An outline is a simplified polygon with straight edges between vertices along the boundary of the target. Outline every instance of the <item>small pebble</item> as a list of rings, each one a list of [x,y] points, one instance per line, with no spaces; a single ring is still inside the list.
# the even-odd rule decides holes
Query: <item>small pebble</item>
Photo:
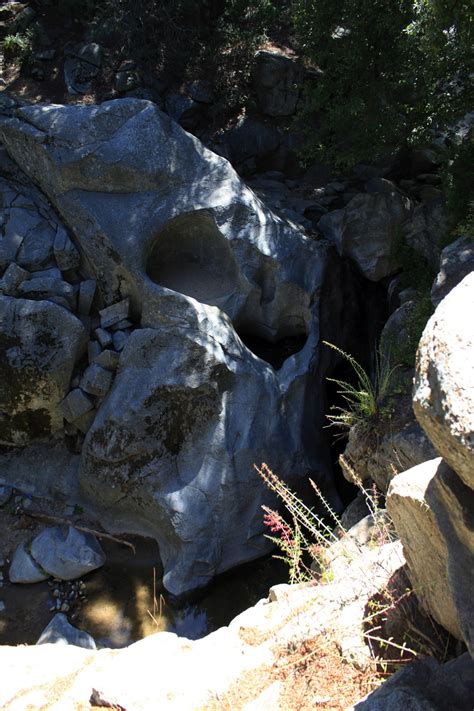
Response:
[[[66,603],[63,603],[60,608],[61,612],[68,612],[70,610],[70,606]]]

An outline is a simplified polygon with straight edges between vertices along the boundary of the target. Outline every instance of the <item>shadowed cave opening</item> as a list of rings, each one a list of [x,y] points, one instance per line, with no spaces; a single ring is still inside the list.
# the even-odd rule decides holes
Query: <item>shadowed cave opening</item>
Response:
[[[148,256],[146,268],[147,274],[155,283],[210,305],[217,305],[220,299],[232,293],[237,285],[237,268],[232,250],[228,242],[219,231],[211,214],[205,211],[198,211],[179,216],[168,222],[154,239]]]
[[[303,349],[307,339],[307,334],[291,335],[282,338],[277,341],[272,342],[251,330],[241,329],[236,331],[246,347],[259,358],[270,364],[275,370],[279,370],[288,358]]]
[[[155,283],[193,298],[202,303],[219,306],[222,299],[233,294],[238,287],[238,269],[234,255],[228,241],[219,231],[213,217],[209,212],[202,210],[182,215],[170,220],[158,233],[152,243],[148,256],[146,267],[147,274]],[[285,360],[302,349],[307,341],[307,333],[302,325],[307,319],[301,297],[296,299],[299,323],[296,328],[294,308],[285,306],[282,310],[277,336],[270,335],[274,330],[252,321],[248,314],[235,325],[236,332],[246,347],[259,358],[267,362],[276,370],[281,368]],[[290,294],[298,288],[287,284],[289,304],[293,302]],[[255,305],[254,318],[258,318],[259,307]]]

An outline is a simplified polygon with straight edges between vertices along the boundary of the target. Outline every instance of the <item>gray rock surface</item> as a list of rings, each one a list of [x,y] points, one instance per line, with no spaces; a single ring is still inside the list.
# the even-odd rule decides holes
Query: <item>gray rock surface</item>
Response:
[[[99,311],[101,319],[101,328],[104,329],[115,325],[128,317],[130,310],[130,302],[128,298]]]
[[[474,271],[474,244],[473,239],[469,236],[462,236],[443,249],[440,260],[440,267],[439,272],[433,284],[431,292],[432,305],[436,308],[444,297],[461,281],[470,273]]]
[[[25,280],[30,279],[30,273],[13,262],[8,266],[0,280],[0,293],[10,296],[18,296],[18,290],[20,286]]]
[[[64,418],[69,422],[73,422],[88,412],[93,409],[93,404],[88,395],[79,388],[71,390],[61,404],[61,408]]]
[[[318,227],[325,237],[334,243],[341,257],[350,257],[357,265],[365,277],[372,281],[377,281],[395,273],[399,267],[395,247],[401,226],[410,215],[411,204],[408,198],[396,193],[386,194],[357,194],[346,207],[330,212],[319,220]]]
[[[90,91],[92,86],[92,80],[98,75],[102,61],[102,48],[96,43],[92,42],[68,46],[65,51],[64,76],[68,91],[70,95],[84,94]]]
[[[177,122],[186,129],[191,130],[196,127],[203,110],[203,105],[195,101],[190,97],[183,94],[175,93],[170,93],[165,100],[165,108],[167,113]]]
[[[0,296],[0,443],[21,446],[35,439],[48,437],[62,429],[62,416],[59,405],[67,393],[72,372],[75,364],[85,348],[86,332],[78,319],[61,307],[47,301],[33,301]]]
[[[90,312],[95,294],[97,289],[96,281],[92,279],[88,279],[81,282],[79,290],[78,299],[78,310],[79,314],[87,316]]]
[[[12,491],[11,487],[2,485],[0,485],[0,506],[2,506],[6,504],[10,499],[12,495]]]
[[[80,255],[64,229],[58,229],[54,242],[53,247],[56,262],[60,270],[65,271],[63,270],[77,269],[80,265]]]
[[[106,369],[111,371],[115,371],[118,365],[119,361],[119,353],[109,349],[105,349],[99,354],[95,357],[93,362]]]
[[[433,478],[428,491],[428,502],[435,513],[440,532],[446,544],[448,556],[447,570],[451,593],[455,605],[461,633],[470,653],[474,658],[474,607],[472,595],[474,588],[474,490],[466,485],[459,476],[443,462]]]
[[[453,470],[462,478],[466,485],[474,489],[474,411],[472,405],[474,401],[474,321],[470,316],[474,311],[474,273],[470,273],[456,286],[440,304],[426,326],[419,345],[414,389],[413,406],[416,417],[428,435],[434,446]]]
[[[231,158],[234,164],[239,164],[250,158],[263,158],[277,149],[281,142],[282,137],[277,127],[249,118],[243,118],[229,131],[226,137],[229,146]]]
[[[52,576],[64,580],[71,580],[82,576],[102,566],[105,561],[105,556],[95,537],[69,526],[70,527],[52,527],[45,529],[33,539],[31,546],[31,555],[40,566]]]
[[[65,614],[61,613],[57,613],[43,631],[36,643],[37,645],[48,644],[72,645],[86,649],[95,650],[96,646],[94,638],[86,632],[76,628],[69,623]]]
[[[80,382],[80,388],[90,394],[102,397],[106,395],[111,386],[113,377],[111,372],[103,368],[96,363],[92,363],[86,370]]]
[[[4,178],[0,178],[0,202],[2,229],[2,238],[0,242],[0,269],[5,268],[14,261],[18,262],[21,267],[28,270],[36,270],[49,265],[53,259],[53,245],[56,234],[58,223],[46,202],[36,191],[8,182]]]
[[[350,482],[357,483],[353,478],[353,472],[362,481],[371,479],[382,492],[386,492],[392,479],[396,474],[436,457],[437,453],[426,434],[413,415],[409,398],[400,398],[391,419],[380,426],[376,437],[372,436],[362,427],[355,426],[351,428],[347,444],[341,462],[344,475]]]
[[[399,474],[392,480],[387,497],[387,509],[394,523],[402,544],[409,569],[410,580],[418,598],[430,614],[455,637],[462,639],[462,634],[459,616],[453,596],[453,592],[448,575],[448,549],[446,540],[440,529],[430,493],[442,462],[438,458],[418,465]]]
[[[253,72],[254,85],[260,109],[263,113],[273,117],[290,116],[295,112],[300,92],[300,84],[303,74],[302,68],[292,59],[281,54],[260,49],[255,56]]]
[[[445,205],[443,199],[437,199],[422,204],[415,207],[413,214],[409,222],[404,226],[404,236],[407,244],[411,247],[427,261],[432,267],[437,268],[439,261],[441,240],[446,236],[448,229],[447,215]]]
[[[405,708],[414,711],[471,711],[474,703],[474,662],[467,653],[442,665],[432,658],[417,660],[395,674],[378,688],[352,707],[349,711],[399,711]]]
[[[24,583],[26,584],[40,582],[48,578],[49,574],[40,567],[31,556],[23,543],[16,549],[11,562],[9,570],[9,580],[13,583]]]
[[[89,431],[82,449],[81,486],[92,506],[100,507],[102,523],[116,530],[153,534],[161,544],[166,587],[177,595],[205,584],[217,573],[262,554],[268,545],[264,538],[260,504],[272,499],[252,467],[264,460],[291,483],[313,470],[326,496],[340,506],[329,475],[329,458],[320,428],[323,416],[318,400],[307,396],[317,390],[324,373],[318,373],[320,292],[325,275],[329,246],[308,238],[271,213],[241,181],[228,162],[208,150],[149,102],[126,99],[93,106],[54,106],[21,108],[17,118],[0,119],[0,134],[10,154],[47,195],[71,230],[74,242],[91,271],[99,292],[84,304],[82,281],[78,300],[80,313],[130,300],[130,319],[136,329],[113,332],[114,349],[122,351],[116,378]]]

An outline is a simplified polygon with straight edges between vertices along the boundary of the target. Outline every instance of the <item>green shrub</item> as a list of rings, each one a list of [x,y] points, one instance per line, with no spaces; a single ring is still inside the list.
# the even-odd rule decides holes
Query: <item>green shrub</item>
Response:
[[[7,35],[3,40],[2,45],[6,56],[13,57],[21,61],[25,61],[31,55],[32,49],[32,32],[28,30],[23,33],[19,33]]]
[[[349,166],[360,160],[373,160],[405,144],[425,143],[432,129],[446,125],[473,105],[472,66],[472,49],[474,37],[474,12],[467,2],[452,3],[447,0],[331,0],[294,0],[294,16],[302,48],[309,61],[318,66],[323,72],[309,92],[309,102],[305,110],[308,133],[307,156],[328,158],[340,166]],[[323,113],[320,131],[315,132],[311,112]]]
[[[387,407],[387,397],[390,391],[391,382],[394,370],[385,354],[381,351],[376,352],[375,374],[372,378],[353,357],[333,344],[324,341],[325,345],[333,349],[349,363],[354,371],[356,378],[355,386],[343,380],[328,378],[329,382],[334,382],[341,389],[337,391],[345,402],[344,406],[334,406],[330,409],[334,414],[327,415],[330,424],[343,428],[349,428],[356,425],[363,428],[368,428],[391,414]]]

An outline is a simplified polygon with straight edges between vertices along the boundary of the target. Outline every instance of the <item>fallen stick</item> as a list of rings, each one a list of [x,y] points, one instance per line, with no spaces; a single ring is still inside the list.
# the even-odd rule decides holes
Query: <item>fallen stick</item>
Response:
[[[69,519],[52,515],[36,512],[24,511],[24,514],[30,517],[41,519],[61,524],[69,525],[83,532],[92,534],[99,538],[104,538],[128,547],[136,554],[136,549],[134,545],[128,541],[90,528],[78,525]]]

